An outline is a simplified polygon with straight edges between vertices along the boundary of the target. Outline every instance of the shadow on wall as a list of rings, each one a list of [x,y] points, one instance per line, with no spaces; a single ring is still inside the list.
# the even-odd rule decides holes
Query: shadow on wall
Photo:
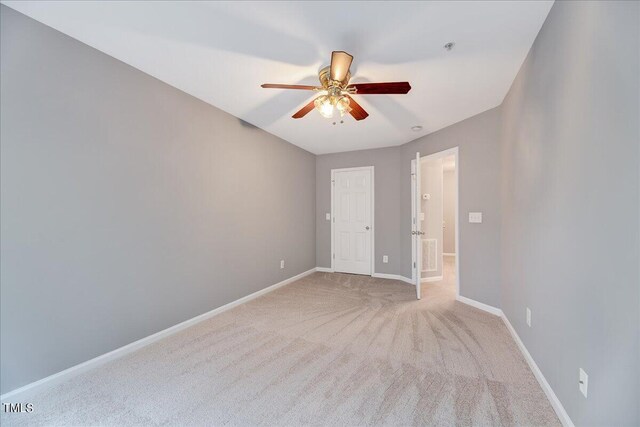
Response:
[[[244,120],[240,119],[238,119],[238,121],[240,124],[242,126],[249,129],[259,129],[258,127]]]

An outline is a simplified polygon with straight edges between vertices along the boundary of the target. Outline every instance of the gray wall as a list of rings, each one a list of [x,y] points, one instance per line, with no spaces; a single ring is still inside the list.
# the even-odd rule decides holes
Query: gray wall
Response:
[[[455,170],[445,170],[443,174],[444,202],[444,213],[443,211],[445,227],[444,229],[443,248],[444,253],[456,253],[455,242],[455,224],[456,192],[456,181]]]
[[[459,146],[460,234],[460,245],[462,249],[460,260],[461,294],[493,306],[499,306],[500,244],[500,110],[495,108],[437,132],[401,146],[388,148],[321,155],[316,157],[316,211],[317,227],[316,244],[317,266],[330,268],[330,222],[325,220],[325,213],[330,211],[330,169],[338,168],[375,165],[375,232],[376,272],[402,275],[411,278],[411,222],[410,165],[416,151],[420,151],[423,156]],[[466,220],[470,211],[483,211],[483,224],[469,224]],[[389,256],[389,264],[383,264],[381,258],[385,254]]]
[[[3,393],[99,355],[315,267],[315,156],[274,137],[85,45],[1,5],[1,268],[1,389]],[[279,259],[286,259],[286,269],[279,269]]]
[[[640,377],[638,340],[640,331],[639,306],[639,143],[639,2],[612,2],[556,2],[502,106],[504,115],[503,178],[502,307],[576,425],[611,426],[640,425],[638,382]],[[578,370],[581,366],[589,375],[589,392],[587,400],[578,392]],[[532,328],[525,325],[525,307],[532,309]]]
[[[500,108],[495,108],[409,143],[401,146],[403,184],[401,188],[401,202],[402,240],[401,244],[402,256],[404,260],[402,274],[411,278],[411,231],[410,213],[411,205],[410,182],[410,162],[418,150],[423,156],[459,146],[459,190],[460,228],[459,233],[460,293],[464,296],[496,307],[500,307],[500,191],[501,187],[500,126]],[[483,211],[483,224],[468,224],[468,212]]]
[[[316,156],[316,254],[317,266],[331,268],[331,223],[325,219],[325,213],[330,213],[331,205],[331,169],[365,166],[374,166],[375,193],[374,198],[375,207],[374,216],[375,250],[375,273],[398,274],[402,269],[402,263],[407,261],[401,258],[400,244],[401,240],[400,217],[403,213],[397,208],[401,205],[400,192],[401,182],[400,170],[401,168],[399,147],[390,147],[381,149],[365,150]],[[390,261],[386,264],[382,263],[382,255],[388,255]]]

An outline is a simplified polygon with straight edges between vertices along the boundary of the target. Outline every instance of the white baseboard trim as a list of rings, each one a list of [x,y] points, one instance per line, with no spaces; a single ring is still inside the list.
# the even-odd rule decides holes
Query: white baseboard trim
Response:
[[[466,297],[459,295],[456,298],[456,300],[463,303],[474,307],[487,312],[494,315],[501,317],[503,313],[501,309],[488,305]]]
[[[550,402],[559,419],[564,427],[574,427],[573,423],[560,401],[530,354],[522,341],[504,313],[501,316],[503,321],[519,348],[533,373]]]
[[[160,340],[237,306],[291,283],[315,272],[318,268],[313,268],[304,272],[246,296],[217,308],[192,318],[114,350],[74,366],[1,395],[0,400],[5,402],[18,396],[22,398],[44,387],[51,387],[106,363],[119,358]]]
[[[415,284],[411,279],[404,276],[395,274],[379,273],[374,273],[373,272],[372,277],[379,278],[398,280],[406,283],[411,285],[415,285]]]
[[[455,257],[456,255],[456,253],[443,253],[443,256],[450,256]]]
[[[429,277],[425,278],[421,278],[421,283],[434,282],[443,280],[443,276],[441,275],[439,276]]]
[[[319,272],[323,272],[332,273],[335,271],[331,268],[321,267],[316,267],[316,271]]]
[[[525,346],[515,330],[502,310],[474,300],[461,296],[457,296],[456,300],[500,317],[510,333],[524,357],[537,380],[551,404],[559,419],[564,427],[575,427],[572,421],[558,398]]]

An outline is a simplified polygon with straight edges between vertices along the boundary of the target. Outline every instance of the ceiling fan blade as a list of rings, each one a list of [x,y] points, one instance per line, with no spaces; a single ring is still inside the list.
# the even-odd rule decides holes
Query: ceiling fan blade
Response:
[[[332,54],[330,70],[330,76],[331,80],[343,82],[346,78],[349,72],[350,66],[353,60],[353,56],[343,51],[333,51]]]
[[[308,90],[311,90],[322,89],[322,88],[314,86],[306,85],[297,85],[275,84],[262,84],[261,87],[264,88],[286,89]]]
[[[349,105],[351,108],[350,114],[358,121],[366,119],[369,115],[353,98],[348,95],[344,95],[348,97],[349,101]]]
[[[368,94],[405,94],[409,92],[411,88],[410,84],[407,82],[388,82],[384,83],[358,83],[349,85],[347,89],[353,88],[357,89],[355,93],[359,95]]]
[[[307,114],[312,110],[313,110],[315,106],[314,103],[315,99],[313,99],[306,105],[292,116],[292,118],[297,119],[304,117]]]

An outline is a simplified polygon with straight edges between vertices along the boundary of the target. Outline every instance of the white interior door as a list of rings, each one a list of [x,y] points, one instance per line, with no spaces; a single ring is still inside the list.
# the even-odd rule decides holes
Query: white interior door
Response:
[[[420,153],[417,151],[415,160],[412,161],[412,230],[413,256],[413,278],[415,281],[417,299],[421,299],[421,273],[422,269],[421,264],[422,257],[421,224],[420,216],[421,208],[421,188]]]
[[[337,170],[333,172],[334,248],[333,270],[337,272],[372,275],[372,236],[373,230],[372,215],[372,172],[371,168],[348,170]]]

